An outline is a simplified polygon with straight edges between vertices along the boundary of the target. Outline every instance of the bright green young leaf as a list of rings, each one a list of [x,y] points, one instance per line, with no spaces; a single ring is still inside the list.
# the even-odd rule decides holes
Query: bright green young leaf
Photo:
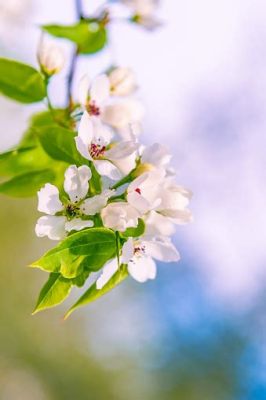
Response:
[[[96,22],[90,22],[82,21],[77,24],[65,26],[59,25],[46,25],[42,27],[45,31],[56,37],[67,39],[73,42],[77,45],[79,53],[88,54],[93,54],[103,49],[107,42],[107,36],[106,29]]]
[[[97,271],[110,259],[114,257],[116,250],[116,241],[114,231],[104,228],[91,228],[70,235],[54,248],[46,253],[41,259],[33,263],[31,266],[39,268],[49,272],[59,272],[66,278],[74,278],[86,271]]]
[[[18,175],[11,179],[0,184],[0,193],[8,195],[15,197],[28,197],[36,195],[36,191],[40,189],[45,183],[50,182],[54,180],[55,176],[54,172],[50,169],[43,169],[45,170],[40,170],[29,172],[19,175]]]
[[[36,70],[30,66],[16,61],[3,58],[0,58],[0,93],[10,98],[23,103],[31,103],[38,102],[45,98],[46,94],[46,90],[44,80],[41,74]]]
[[[124,233],[123,231],[123,236],[126,237],[139,237],[143,235],[145,231],[145,224],[143,220],[142,219],[138,219],[138,226],[135,228],[128,228]]]
[[[36,132],[39,138],[41,144],[43,148],[50,157],[56,160],[63,161],[70,164],[74,164],[78,166],[88,163],[79,153],[77,150],[74,138],[76,135],[74,132],[62,127],[51,125],[53,126],[47,126],[36,129]]]
[[[128,274],[127,265],[123,264],[120,268],[113,276],[103,288],[99,290],[96,287],[96,283],[93,284],[80,298],[68,311],[65,316],[65,319],[69,317],[72,312],[78,308],[98,299],[99,298],[110,291],[117,286],[128,277]]]
[[[63,302],[70,292],[72,285],[72,280],[63,278],[60,273],[51,273],[48,280],[43,287],[41,291],[35,308],[32,314],[35,314],[40,311],[48,308],[53,307]]]

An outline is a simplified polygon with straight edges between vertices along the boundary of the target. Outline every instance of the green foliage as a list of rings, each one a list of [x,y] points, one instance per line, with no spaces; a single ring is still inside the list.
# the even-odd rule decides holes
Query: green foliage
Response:
[[[110,259],[115,256],[116,248],[116,241],[114,232],[108,229],[102,228],[89,228],[71,235],[64,240],[53,249],[49,251],[40,259],[32,264],[31,267],[36,267],[49,272],[61,273],[64,277],[69,279],[77,277],[85,271],[97,271]]]
[[[40,311],[57,305],[64,301],[65,298],[69,295],[72,285],[72,281],[63,277],[58,273],[51,273],[47,281],[43,287],[41,291],[35,308],[32,314],[34,314]]]
[[[117,286],[128,277],[128,273],[127,266],[128,265],[122,264],[119,269],[112,277],[103,288],[98,290],[96,287],[96,283],[93,284],[80,298],[68,311],[65,316],[65,319],[69,317],[72,312],[76,310],[78,308],[98,299],[99,298],[110,291]]]
[[[67,39],[77,44],[79,54],[80,53],[87,54],[93,54],[103,49],[107,42],[107,35],[106,30],[100,23],[94,22],[80,21],[79,23],[72,25],[67,26],[59,25],[46,25],[42,27],[45,31],[56,37]]]
[[[138,222],[138,224],[136,228],[129,228],[124,232],[123,232],[122,236],[127,237],[139,237],[143,235],[145,231],[145,223],[142,218],[141,220],[139,217]]]
[[[36,195],[36,191],[40,189],[44,184],[50,181],[53,181],[55,177],[53,170],[49,169],[45,169],[43,170],[37,170],[18,175],[11,179],[7,181],[0,184],[0,193],[16,197],[27,197],[31,196]]]
[[[43,148],[50,157],[56,160],[63,161],[70,164],[81,165],[89,163],[81,156],[77,150],[74,139],[76,135],[74,132],[62,127],[52,125],[43,127],[36,130],[38,137]]]
[[[0,93],[14,100],[24,103],[32,103],[40,101],[46,97],[46,89],[44,80],[41,74],[31,66],[12,60],[0,58]]]
[[[49,166],[49,158],[40,146],[34,146],[30,147],[20,148],[13,150],[9,151],[5,153],[0,154],[0,174],[3,176],[12,176],[19,175],[24,173],[31,172],[36,169],[39,170],[45,168]]]

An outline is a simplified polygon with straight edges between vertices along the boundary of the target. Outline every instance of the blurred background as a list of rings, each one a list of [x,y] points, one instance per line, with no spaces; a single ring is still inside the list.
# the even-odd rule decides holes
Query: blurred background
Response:
[[[168,145],[174,154],[174,165],[178,171],[178,182],[195,192],[191,206],[195,219],[195,223],[178,229],[174,240],[183,258],[179,263],[159,265],[157,280],[141,285],[130,279],[113,292],[76,313],[66,322],[62,322],[62,316],[67,304],[34,316],[30,315],[40,288],[46,277],[41,271],[30,270],[25,267],[52,244],[34,236],[34,226],[37,218],[36,199],[22,200],[0,196],[0,400],[7,400],[113,400],[266,400],[266,313],[265,309],[266,167],[266,7],[265,0],[162,0],[157,16],[165,22],[161,28],[151,33],[124,23],[111,24],[110,33],[110,47],[95,57],[80,57],[76,80],[87,71],[93,76],[113,62],[134,68],[140,87],[138,95],[146,105],[143,140],[147,143],[158,141]],[[35,53],[40,34],[38,25],[45,23],[71,23],[75,21],[74,0],[0,0],[0,55],[37,65]],[[4,151],[17,143],[26,127],[29,115],[43,106],[22,106],[1,97],[0,102],[1,133],[0,151]],[[68,69],[68,64],[54,82],[51,94],[55,103],[63,104],[65,100],[64,84]],[[84,11],[91,12],[102,2],[83,0]],[[63,41],[59,41],[67,54],[73,49]]]

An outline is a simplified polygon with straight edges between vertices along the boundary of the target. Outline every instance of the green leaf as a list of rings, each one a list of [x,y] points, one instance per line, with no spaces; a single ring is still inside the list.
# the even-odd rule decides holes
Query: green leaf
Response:
[[[63,278],[60,274],[56,273],[51,273],[48,280],[43,287],[41,291],[36,305],[34,310],[32,314],[35,314],[40,311],[49,308],[53,307],[63,302],[70,292],[72,285],[72,281],[68,279]]]
[[[49,165],[51,161],[50,157],[46,154],[39,144],[39,146],[31,146],[12,150],[5,153],[0,154],[0,174],[3,176],[10,176],[19,175],[28,172],[32,172],[33,170],[37,170],[49,168]]]
[[[86,271],[97,271],[110,259],[114,257],[116,249],[116,241],[114,232],[111,230],[103,228],[90,228],[73,234],[68,237],[53,249],[49,251],[39,260],[34,263],[30,266],[39,268],[49,272],[59,272],[66,278],[74,278]]]
[[[61,25],[46,25],[42,27],[45,31],[56,37],[67,39],[77,44],[78,49],[79,53],[88,54],[93,54],[103,49],[107,42],[107,36],[106,29],[96,22],[90,22],[82,21],[77,24],[65,26]]]
[[[74,132],[62,127],[52,125],[43,127],[36,130],[38,136],[41,144],[43,148],[50,157],[56,160],[62,161],[66,162],[70,164],[81,165],[88,164],[88,161],[81,156],[77,150],[74,138],[75,138],[76,134]]]
[[[78,308],[87,304],[93,301],[94,301],[107,293],[117,286],[128,277],[128,274],[127,265],[123,264],[124,265],[121,265],[119,270],[117,271],[103,288],[99,290],[96,287],[96,283],[93,284],[80,298],[68,311],[65,316],[65,319],[69,317],[72,312]]]
[[[10,59],[0,58],[0,93],[8,97],[20,102],[25,103],[32,103],[40,101],[46,97],[46,89],[43,77],[38,71],[30,66]]]
[[[136,228],[129,228],[124,232],[123,232],[122,236],[127,237],[139,237],[143,235],[145,231],[145,224],[143,220],[144,219],[138,219],[138,224]]]
[[[17,176],[7,181],[0,184],[0,193],[16,197],[28,197],[36,195],[36,191],[40,189],[45,183],[50,182],[54,180],[55,176],[53,171],[49,169],[39,170],[25,173]]]

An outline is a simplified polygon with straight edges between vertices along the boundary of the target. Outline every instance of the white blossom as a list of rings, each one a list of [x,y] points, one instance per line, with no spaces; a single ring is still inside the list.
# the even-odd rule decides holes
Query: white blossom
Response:
[[[135,207],[142,215],[153,209],[157,208],[161,202],[161,186],[166,172],[162,169],[155,169],[144,173],[137,178],[129,184],[127,191],[127,199],[128,203]]]
[[[191,211],[187,208],[192,195],[192,193],[186,189],[171,182],[171,179],[166,179],[164,183],[161,187],[160,204],[144,216],[146,228],[145,235],[149,237],[158,236],[171,236],[175,231],[175,225],[182,225],[191,222],[193,219]]]
[[[126,96],[131,94],[135,91],[137,86],[135,76],[133,72],[130,68],[120,67],[116,67],[108,75],[110,83],[110,90],[112,95],[117,96]]]
[[[178,251],[170,240],[166,238],[147,240],[134,240],[131,238],[124,244],[122,249],[121,264],[127,264],[129,274],[136,280],[141,283],[145,282],[150,279],[155,279],[156,275],[156,265],[153,259],[166,262],[177,262],[180,258]],[[102,289],[118,269],[119,267],[117,259],[113,259],[105,265],[101,274],[96,283],[97,289]]]
[[[136,209],[126,202],[114,202],[109,204],[104,208],[102,209],[101,214],[104,226],[117,231],[124,232],[128,228],[133,227],[137,227],[138,223],[138,218],[140,217],[140,213]]]
[[[47,214],[38,219],[35,229],[36,235],[40,237],[47,236],[53,240],[59,240],[65,237],[68,232],[81,230],[85,228],[89,228],[94,225],[93,221],[89,219],[84,219],[81,217],[94,215],[100,211],[107,203],[108,199],[113,193],[113,191],[106,191],[101,194],[86,200],[89,188],[89,181],[91,178],[91,169],[87,166],[77,167],[73,165],[65,171],[64,189],[70,200],[63,202],[60,200],[58,188],[48,182],[38,193],[38,210]],[[95,205],[89,205],[90,202]]]
[[[169,151],[168,148],[158,143],[154,143],[153,145],[145,147],[142,152],[141,157],[141,161],[143,164],[147,164],[152,166],[154,168],[167,168],[171,160],[172,156]]]
[[[132,78],[125,78],[124,83],[117,86],[113,87],[110,78],[104,74],[95,78],[92,83],[86,75],[81,80],[79,86],[79,102],[82,106],[83,110],[86,110],[88,115],[94,120],[97,119],[116,129],[122,129],[130,125],[141,121],[144,114],[144,110],[142,104],[138,101],[132,98],[118,99],[111,99],[111,94],[122,95],[122,94],[130,90],[131,82]],[[113,82],[118,78],[112,78]],[[118,93],[114,93],[117,89]]]
[[[120,179],[123,175],[127,175],[135,166],[136,152],[138,148],[138,143],[131,141],[124,141],[117,144],[112,144],[112,148],[107,149],[111,142],[112,135],[108,129],[99,121],[96,122],[92,120],[86,111],[85,111],[81,119],[78,132],[78,136],[75,138],[77,149],[83,157],[93,162],[97,171],[101,175],[109,177],[111,179],[116,180]]]
[[[162,25],[161,24],[161,23],[158,19],[155,14],[158,6],[158,0],[122,0],[125,5],[126,5],[132,10],[135,22],[136,22],[141,25],[147,29],[152,30]]]

